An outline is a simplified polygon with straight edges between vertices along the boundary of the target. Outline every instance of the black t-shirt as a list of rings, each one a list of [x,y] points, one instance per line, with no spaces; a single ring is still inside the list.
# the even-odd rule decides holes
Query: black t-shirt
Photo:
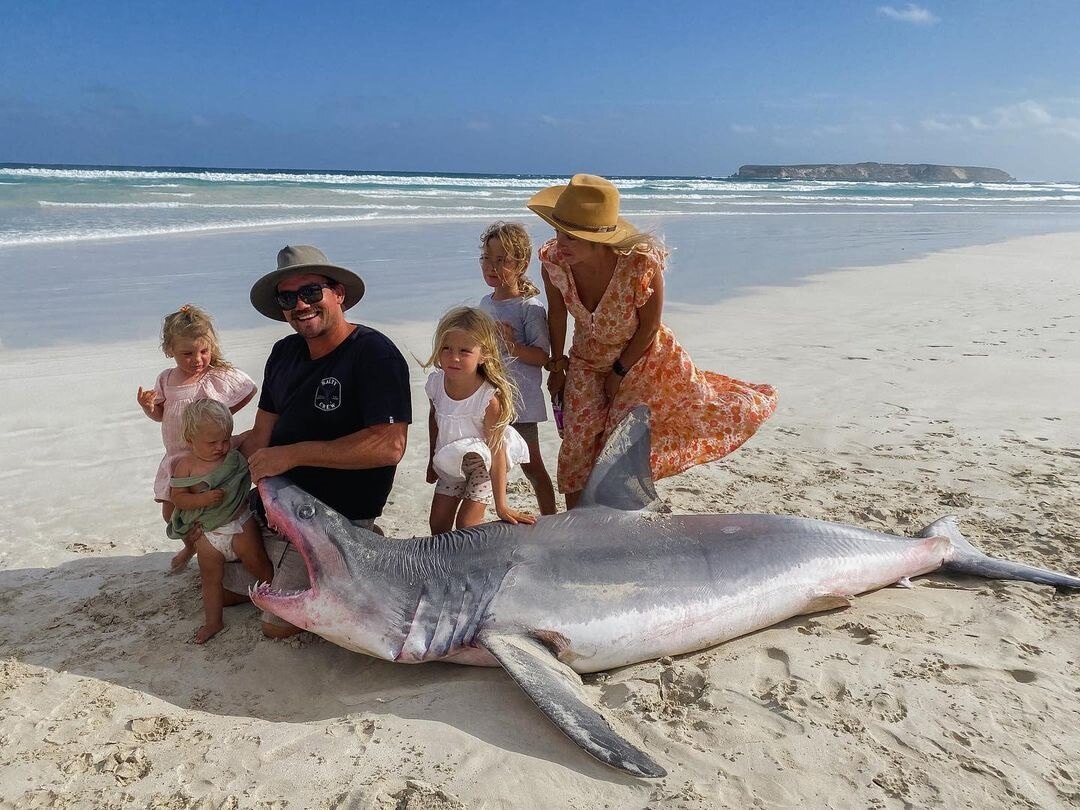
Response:
[[[360,324],[341,345],[322,358],[311,360],[307,344],[300,335],[293,334],[275,343],[266,364],[259,408],[278,416],[268,444],[278,446],[304,441],[333,440],[368,427],[397,422],[411,423],[411,397],[408,368],[404,357],[386,336]],[[395,465],[371,469],[343,470],[314,467],[294,467],[286,475],[293,482],[351,520],[378,518],[394,483]]]

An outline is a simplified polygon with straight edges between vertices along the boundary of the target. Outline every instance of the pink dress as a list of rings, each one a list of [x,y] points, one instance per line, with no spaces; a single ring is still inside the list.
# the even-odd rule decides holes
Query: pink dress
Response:
[[[166,452],[159,466],[154,485],[154,496],[157,501],[169,501],[170,488],[169,484],[175,460],[189,450],[182,436],[182,415],[185,407],[194,400],[215,399],[231,409],[257,390],[255,384],[247,374],[234,367],[208,369],[197,381],[183,385],[170,385],[169,380],[174,367],[160,373],[154,386],[155,404],[163,403],[162,437]]]
[[[595,309],[590,312],[580,301],[570,267],[559,263],[553,239],[540,249],[539,256],[551,282],[559,289],[575,325],[563,398],[564,428],[558,463],[558,488],[562,493],[582,491],[594,463],[611,431],[631,408],[644,402],[651,410],[651,468],[655,480],[731,453],[749,438],[776,409],[776,393],[771,385],[748,383],[713,372],[697,369],[670,329],[662,325],[649,349],[625,376],[613,401],[609,403],[603,386],[613,364],[638,328],[637,310],[652,296],[651,279],[664,268],[663,255],[652,249],[619,256],[612,279]]]

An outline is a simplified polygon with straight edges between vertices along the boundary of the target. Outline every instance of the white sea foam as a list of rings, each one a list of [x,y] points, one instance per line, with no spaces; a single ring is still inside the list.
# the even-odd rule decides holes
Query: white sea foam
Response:
[[[486,218],[528,220],[525,202],[537,188],[567,181],[567,177],[513,176],[411,175],[397,173],[288,172],[188,169],[183,170],[29,167],[0,167],[0,187],[20,185],[24,188],[0,191],[5,217],[0,223],[0,245],[83,240],[322,223],[407,220],[446,221]],[[616,177],[623,199],[623,212],[632,220],[645,217],[753,217],[818,215],[947,217],[962,214],[1069,217],[1080,202],[1079,183],[902,183],[826,181],[748,181],[706,177]]]
[[[359,184],[421,186],[441,187],[445,186],[541,188],[561,182],[566,183],[569,178],[536,178],[421,175],[313,173],[284,172],[280,173],[201,170],[166,171],[162,170],[90,169],[30,167],[10,168],[0,167],[0,176],[46,179],[93,180],[189,180],[218,183],[257,184],[272,183],[296,183],[326,185],[355,185]]]

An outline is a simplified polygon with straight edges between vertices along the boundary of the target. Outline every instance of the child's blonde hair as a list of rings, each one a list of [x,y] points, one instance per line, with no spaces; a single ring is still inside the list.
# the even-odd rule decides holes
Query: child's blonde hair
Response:
[[[205,340],[209,347],[211,357],[210,366],[214,368],[231,368],[231,364],[224,359],[212,319],[208,313],[193,304],[185,304],[177,311],[165,316],[161,333],[161,347],[166,357],[173,357],[175,344],[179,340]]]
[[[186,406],[182,414],[182,437],[189,445],[193,440],[200,427],[206,424],[211,424],[224,430],[228,436],[232,435],[234,424],[232,414],[226,406],[217,400],[205,399],[195,401]]]
[[[500,445],[505,427],[515,421],[514,397],[518,391],[501,358],[499,329],[495,321],[482,310],[472,307],[462,306],[450,310],[440,319],[433,338],[431,355],[423,366],[441,368],[438,355],[448,333],[452,331],[462,331],[479,345],[484,358],[478,367],[479,374],[495,388],[495,395],[501,409],[500,418],[495,427],[496,446]]]
[[[520,224],[498,221],[489,226],[481,236],[480,249],[485,250],[489,241],[494,238],[498,239],[506,254],[515,264],[516,283],[523,298],[531,298],[539,295],[540,289],[525,275],[532,256],[532,246],[530,238],[524,226]]]

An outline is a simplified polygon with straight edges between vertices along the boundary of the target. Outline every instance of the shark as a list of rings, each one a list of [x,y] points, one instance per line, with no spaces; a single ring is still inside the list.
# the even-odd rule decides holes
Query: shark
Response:
[[[662,511],[650,472],[649,412],[643,405],[630,412],[609,436],[575,509],[522,525],[495,522],[426,537],[388,539],[358,527],[282,476],[263,479],[258,486],[269,524],[287,537],[306,562],[311,587],[283,593],[262,582],[249,589],[254,604],[347,649],[405,665],[439,661],[479,666],[501,666],[545,715],[580,748],[603,763],[642,778],[666,776],[666,769],[592,704],[580,676],[647,660],[701,650],[797,616],[846,607],[854,596],[934,572],[1028,581],[1068,589],[1080,588],[1078,577],[984,555],[961,534],[955,516],[941,517],[912,538],[808,518],[762,514],[672,514]]]

